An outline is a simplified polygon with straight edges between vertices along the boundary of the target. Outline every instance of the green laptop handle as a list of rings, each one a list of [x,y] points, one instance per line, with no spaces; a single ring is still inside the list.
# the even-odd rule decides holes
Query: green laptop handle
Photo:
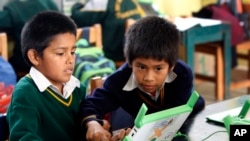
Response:
[[[140,123],[143,119],[146,114],[147,110],[148,110],[147,106],[143,103],[136,117],[135,121],[135,125],[136,127],[140,127],[141,123]]]
[[[247,114],[250,107],[250,100],[246,100],[238,116],[240,118],[245,118],[245,117]]]
[[[196,103],[199,97],[199,95],[197,91],[195,90],[193,90],[193,91],[190,98],[189,99],[187,103],[190,107],[194,107],[194,106]]]

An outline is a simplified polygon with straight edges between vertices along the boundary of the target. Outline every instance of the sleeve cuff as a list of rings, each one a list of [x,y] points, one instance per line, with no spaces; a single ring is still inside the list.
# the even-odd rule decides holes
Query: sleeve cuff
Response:
[[[83,119],[81,123],[82,126],[86,126],[87,123],[91,121],[97,121],[102,127],[103,125],[103,120],[95,118],[97,117],[93,115],[94,116],[90,116]]]

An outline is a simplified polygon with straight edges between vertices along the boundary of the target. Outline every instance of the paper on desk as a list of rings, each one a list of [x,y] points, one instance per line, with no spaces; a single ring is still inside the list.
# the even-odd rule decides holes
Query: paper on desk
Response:
[[[208,119],[206,120],[218,122],[220,123],[224,123],[223,120],[223,118],[229,115],[232,116],[238,116],[242,108],[242,106],[240,107],[234,108],[232,109],[217,113],[210,115],[206,117]]]
[[[222,23],[222,21],[221,20],[207,19],[203,18],[189,17],[185,18],[179,17],[175,17],[174,19],[174,23],[180,31],[184,31],[188,29],[197,25],[204,26],[202,27],[206,26],[217,25]]]

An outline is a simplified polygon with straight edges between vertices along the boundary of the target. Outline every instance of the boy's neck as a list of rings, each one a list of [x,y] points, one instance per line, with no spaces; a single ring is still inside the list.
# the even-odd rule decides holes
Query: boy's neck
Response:
[[[149,93],[153,96],[157,95],[156,94],[156,91],[152,92]]]

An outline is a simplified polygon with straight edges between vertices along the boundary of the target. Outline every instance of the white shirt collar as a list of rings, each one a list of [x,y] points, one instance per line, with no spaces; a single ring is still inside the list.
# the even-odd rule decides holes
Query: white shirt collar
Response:
[[[133,72],[130,76],[129,80],[127,82],[123,88],[124,91],[131,91],[136,88],[137,88],[137,87],[141,90],[143,91],[138,85],[134,77]],[[177,76],[177,74],[172,71],[170,71],[165,80],[165,83],[171,83]],[[144,92],[151,96],[152,99],[156,101],[159,96],[160,92],[160,90],[158,90],[157,89],[156,94],[157,95],[153,96],[150,94],[146,92]],[[164,84],[163,85],[164,87]]]
[[[29,73],[31,77],[35,83],[39,90],[41,92],[45,91],[49,86],[51,88],[60,95],[65,98],[67,98],[71,95],[73,91],[76,87],[80,88],[80,81],[76,78],[73,76],[71,76],[70,80],[64,84],[63,93],[64,94],[60,94],[57,88],[51,84],[51,82],[39,71],[37,69],[33,67],[32,66]]]

